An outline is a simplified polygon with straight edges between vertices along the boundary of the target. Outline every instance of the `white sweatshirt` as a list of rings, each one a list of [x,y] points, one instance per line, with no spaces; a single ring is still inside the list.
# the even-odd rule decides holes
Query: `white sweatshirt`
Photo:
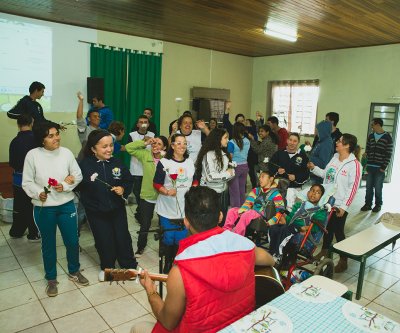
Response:
[[[200,185],[209,187],[214,190],[218,193],[221,193],[225,191],[227,187],[227,182],[234,177],[234,172],[232,176],[227,170],[229,167],[229,160],[226,154],[222,151],[223,165],[222,170],[218,172],[218,166],[215,151],[210,151],[203,157],[202,166],[202,173],[200,183]]]
[[[73,200],[75,194],[71,191],[82,181],[82,176],[81,171],[72,152],[68,148],[61,147],[52,151],[39,147],[28,152],[25,159],[23,174],[22,186],[27,195],[32,198],[32,204],[35,206],[58,206]],[[49,178],[53,178],[63,185],[63,192],[58,193],[55,189],[51,188],[46,201],[42,203],[39,198],[40,193],[44,191],[44,187],[47,187]],[[69,175],[74,176],[74,185],[68,185],[64,180]]]
[[[347,211],[354,198],[359,186],[361,178],[361,166],[355,155],[351,153],[348,158],[342,161],[339,160],[339,154],[335,153],[332,159],[327,165],[325,169],[322,169],[316,166],[312,171],[312,173],[324,179],[323,184],[337,184],[337,189],[334,195],[335,201],[334,205]]]

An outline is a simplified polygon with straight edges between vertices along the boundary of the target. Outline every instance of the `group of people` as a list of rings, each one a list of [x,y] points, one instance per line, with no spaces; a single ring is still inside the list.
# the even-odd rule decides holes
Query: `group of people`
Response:
[[[316,206],[328,185],[335,184],[336,190],[334,194],[336,211],[331,218],[319,258],[325,256],[334,236],[338,242],[345,238],[344,228],[349,208],[356,194],[362,174],[362,167],[354,154],[358,138],[348,133],[342,134],[336,126],[339,120],[338,113],[330,113],[316,127],[317,135],[310,154],[300,146],[300,135],[279,127],[279,119],[271,116],[266,122],[258,112],[256,121],[246,120],[244,114],[238,114],[233,124],[229,121],[230,103],[227,103],[223,121],[224,127],[209,126],[201,120],[195,122],[190,112],[186,112],[177,120],[171,123],[169,137],[159,136],[152,120],[152,110],[146,108],[129,134],[126,146],[120,143],[125,134],[125,124],[114,120],[110,109],[106,107],[101,96],[93,97],[93,108],[83,117],[83,96],[78,92],[77,129],[82,148],[77,160],[70,151],[60,145],[60,125],[45,119],[40,104],[35,101],[43,95],[44,85],[35,81],[30,88],[30,95],[25,97],[8,114],[16,119],[20,131],[10,145],[10,164],[14,169],[14,222],[9,236],[21,238],[28,227],[28,239],[41,242],[48,296],[57,296],[56,245],[56,227],[60,229],[67,252],[69,278],[82,286],[90,283],[80,272],[77,213],[74,202],[74,191],[78,193],[94,238],[100,261],[99,281],[104,280],[104,268],[114,268],[117,261],[121,268],[137,268],[136,258],[143,254],[147,245],[147,236],[155,210],[163,233],[162,243],[165,260],[164,273],[169,273],[165,302],[160,297],[146,271],[142,282],[157,320],[154,332],[170,330],[190,331],[194,327],[204,327],[206,331],[216,331],[251,311],[254,306],[254,279],[253,268],[255,264],[274,265],[273,257],[242,236],[250,222],[261,215],[270,229],[272,252],[276,255],[281,240],[291,234],[305,232],[307,228],[302,222],[290,223],[300,206],[296,201],[297,194],[312,177],[312,186],[307,194],[307,205]],[[383,174],[391,158],[391,137],[382,128],[382,119],[374,119],[372,125],[374,132],[369,138],[366,153],[368,157],[368,170],[366,204],[361,210],[371,210],[374,187],[376,192],[375,212],[382,206],[381,184]],[[134,253],[125,206],[131,192],[136,197],[137,209],[135,216],[140,225],[137,249]],[[114,156],[116,150],[131,154],[130,169]],[[273,215],[263,216],[261,200],[270,200],[275,207]],[[341,272],[347,269],[347,258],[341,257],[334,271]],[[277,186],[276,179],[286,179],[287,191]],[[246,198],[246,183],[249,175],[253,189]],[[216,273],[209,283],[208,270]],[[220,313],[221,308],[232,309]]]

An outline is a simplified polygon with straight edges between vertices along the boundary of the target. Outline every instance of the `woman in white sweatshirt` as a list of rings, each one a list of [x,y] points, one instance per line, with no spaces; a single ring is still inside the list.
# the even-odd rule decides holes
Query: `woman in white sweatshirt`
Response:
[[[352,202],[356,194],[361,177],[361,165],[353,153],[357,145],[357,138],[353,135],[345,133],[336,143],[336,153],[324,170],[316,166],[311,162],[308,163],[308,167],[312,173],[319,177],[323,178],[323,184],[336,184],[336,191],[334,195],[335,201],[336,213],[332,215],[327,227],[329,233],[324,235],[322,250],[316,258],[321,258],[327,255],[329,247],[333,240],[334,235],[338,243],[345,238],[344,227],[348,213],[348,209]],[[341,256],[338,265],[334,267],[337,274],[347,269],[347,257]]]
[[[230,158],[226,151],[229,138],[228,132],[224,129],[217,128],[212,130],[204,142],[199,153],[196,163],[196,179],[200,179],[200,186],[206,186],[214,190],[219,194],[222,211],[224,215],[223,221],[225,220],[228,204],[227,182],[235,176],[234,168],[230,164]]]
[[[71,151],[66,148],[60,146],[59,125],[48,120],[37,124],[34,128],[35,139],[40,147],[29,151],[25,159],[23,174],[22,186],[27,195],[32,198],[32,203],[34,207],[34,220],[40,232],[42,241],[42,254],[46,278],[48,282],[46,290],[48,296],[56,296],[58,292],[57,288],[56,253],[56,233],[57,225],[60,230],[67,253],[69,279],[81,285],[89,285],[88,280],[80,273],[78,232],[77,227],[77,215],[73,200],[75,195],[72,191],[82,180],[81,171]]]

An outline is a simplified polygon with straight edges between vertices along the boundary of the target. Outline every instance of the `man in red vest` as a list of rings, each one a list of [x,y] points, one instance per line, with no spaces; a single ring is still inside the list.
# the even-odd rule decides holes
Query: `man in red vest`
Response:
[[[141,282],[147,293],[149,302],[157,320],[157,324],[149,323],[140,323],[134,327],[131,332],[146,332],[152,328],[152,332],[216,332],[254,310],[255,302],[255,288],[254,265],[274,266],[274,260],[264,249],[256,248],[253,242],[246,238],[216,226],[222,219],[222,215],[217,194],[214,190],[201,186],[192,188],[185,194],[185,214],[184,223],[189,232],[190,236],[180,241],[179,248],[174,264],[168,275],[167,286],[167,295],[164,302],[159,295],[155,285],[146,271]]]

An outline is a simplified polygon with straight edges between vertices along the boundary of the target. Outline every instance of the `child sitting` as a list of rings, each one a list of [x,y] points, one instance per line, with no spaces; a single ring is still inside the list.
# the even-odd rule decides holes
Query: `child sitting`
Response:
[[[224,227],[223,228],[244,236],[246,231],[246,228],[250,223],[254,219],[262,217],[266,221],[267,225],[274,225],[281,217],[285,208],[285,204],[282,196],[274,180],[274,176],[268,171],[262,171],[259,177],[259,187],[254,188],[248,195],[244,203],[240,208],[236,207],[232,208],[228,211]],[[266,216],[266,205],[272,200],[275,207],[275,212],[273,216]],[[238,219],[240,220],[236,223],[235,223]]]
[[[303,235],[309,228],[310,221],[315,221],[323,223],[327,217],[327,213],[324,209],[319,207],[318,204],[325,191],[324,187],[319,184],[313,184],[307,193],[307,200],[303,202],[296,202],[293,206],[292,211],[285,217],[283,216],[277,224],[269,228],[270,252],[276,257],[282,254],[283,247],[289,242],[293,235],[300,233]],[[315,233],[320,231],[320,228],[315,224],[311,232]]]

